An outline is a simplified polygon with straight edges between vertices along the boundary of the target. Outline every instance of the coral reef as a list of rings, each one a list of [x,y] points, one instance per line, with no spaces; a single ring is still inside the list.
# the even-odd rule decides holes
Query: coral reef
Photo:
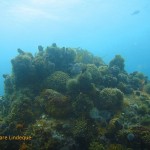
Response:
[[[66,90],[66,84],[69,79],[69,75],[68,74],[61,71],[57,71],[55,72],[49,76],[48,77],[45,82],[45,86],[46,88],[50,88],[60,92],[65,92]]]
[[[114,59],[110,61],[109,66],[110,69],[111,67],[116,74],[116,70],[119,74],[119,71],[124,71],[124,65],[125,67],[124,63],[124,59],[120,56],[122,55],[116,55]]]
[[[77,48],[76,51],[76,56],[75,60],[76,62],[80,62],[84,64],[95,64],[97,67],[103,65],[104,64],[103,60],[99,57],[95,56],[93,56],[93,54],[86,50],[80,49],[82,48]]]
[[[74,49],[62,47],[63,48],[59,48],[54,42],[52,45],[52,46],[47,47],[46,50],[46,59],[50,61],[55,64],[55,69],[57,70],[66,71],[64,72],[68,71],[69,65],[73,64],[75,60],[76,56],[76,53]]]
[[[88,96],[88,95],[80,93],[79,96],[77,96],[75,100],[74,100],[72,104],[74,111],[75,115],[80,116],[88,116],[89,114],[89,110],[91,110],[93,106],[93,102],[91,100]]]
[[[150,83],[149,83],[145,85],[144,87],[145,93],[146,91],[149,95],[150,93]]]
[[[35,69],[32,63],[33,59],[33,57],[31,53],[27,53],[23,52],[24,53],[19,53],[19,55],[15,58],[11,60],[13,72],[15,81],[15,85],[18,87],[20,87],[25,86],[29,84],[33,84],[35,78],[34,77]]]
[[[99,107],[102,109],[104,109],[114,111],[118,111],[121,107],[123,103],[123,94],[119,89],[115,88],[104,88],[100,93]]]
[[[135,71],[129,74],[125,69],[125,61],[121,55],[117,55],[112,59],[108,65],[104,63],[102,59],[85,50],[78,48],[71,48],[59,47],[54,43],[46,48],[40,45],[38,47],[38,52],[34,55],[33,55],[18,48],[18,56],[17,56],[11,60],[12,66],[12,74],[3,74],[5,94],[0,97],[0,149],[7,150],[11,149],[30,150],[36,149],[39,150],[111,150],[148,150],[150,146],[150,81],[143,73]],[[30,137],[29,140],[3,140],[10,136],[17,136]]]
[[[44,90],[41,94],[36,100],[45,112],[46,114],[52,117],[61,118],[66,117],[71,114],[72,110],[71,107],[71,103],[69,99],[65,96],[59,93],[58,92],[51,89],[48,89]]]
[[[102,144],[101,144],[97,142],[92,142],[91,144],[90,142],[89,150],[105,150],[105,149]]]

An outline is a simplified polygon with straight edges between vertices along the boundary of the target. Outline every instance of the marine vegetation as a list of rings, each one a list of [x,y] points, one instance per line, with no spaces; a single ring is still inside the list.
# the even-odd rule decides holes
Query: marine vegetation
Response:
[[[45,82],[45,86],[46,88],[50,88],[60,92],[65,92],[66,90],[66,84],[69,79],[69,75],[68,74],[61,71],[57,71],[55,72],[49,76],[47,78]]]
[[[119,70],[116,72],[123,71],[124,71],[124,65],[125,67],[124,63],[124,59],[120,56],[122,55],[116,55],[114,59],[110,61],[109,65],[109,69],[110,68],[114,67],[115,70]]]
[[[123,94],[119,89],[115,88],[103,88],[105,89],[101,90],[100,94],[99,107],[102,109],[110,110],[112,111],[116,111],[116,110],[118,111],[121,107],[123,103]]]
[[[144,89],[149,95],[150,93],[150,83],[149,83],[145,85]]]
[[[92,142],[91,144],[90,142],[89,150],[105,150],[105,149],[102,144],[101,144],[97,142]]]
[[[45,48],[39,44],[38,51],[35,55],[24,51],[18,48],[18,55],[11,60],[12,66],[12,72],[9,74],[3,74],[5,94],[0,97],[0,149],[7,150],[35,150],[33,149],[40,150],[148,150],[150,146],[150,81],[143,73],[136,71],[129,73],[125,70],[125,59],[117,53],[112,60],[106,65],[100,57],[94,55],[88,51],[80,48],[59,47],[55,42],[53,44]],[[10,136],[30,137],[27,140],[1,140]]]

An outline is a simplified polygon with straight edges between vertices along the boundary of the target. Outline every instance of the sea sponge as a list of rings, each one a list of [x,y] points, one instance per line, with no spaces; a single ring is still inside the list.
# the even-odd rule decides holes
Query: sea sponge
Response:
[[[36,75],[36,79],[37,77],[38,81],[42,81],[43,80],[47,77],[54,72],[55,68],[55,64],[45,58],[45,56],[40,54],[40,53],[39,51],[38,55],[36,55],[33,61],[33,64],[35,69]]]
[[[118,76],[119,77],[117,77],[119,82],[128,83],[129,81],[128,74],[126,73],[119,73]]]
[[[81,92],[86,94],[90,94],[88,93],[91,92],[94,88],[93,84],[92,83],[92,76],[90,72],[85,69],[86,70],[81,73],[75,78],[68,80],[67,85],[67,89],[69,93],[75,95],[80,93]]]
[[[91,53],[86,50],[79,48],[77,48],[76,51],[76,57],[75,62],[79,63],[88,64],[95,64],[96,66],[100,66],[104,64],[103,60],[99,57],[95,56]]]
[[[92,82],[96,84],[100,83],[102,79],[102,76],[96,65],[92,64],[87,64],[87,71],[91,74],[92,80]]]
[[[14,76],[7,75],[5,78],[4,83],[5,95],[9,95],[13,93],[15,89],[14,80]]]
[[[105,75],[109,73],[109,67],[107,65],[103,65],[99,67],[98,68],[99,72],[103,75]]]
[[[109,134],[106,136],[113,137],[114,137],[117,132],[123,128],[123,126],[119,119],[120,118],[115,118],[111,119],[109,123],[108,127],[107,131],[108,130],[107,134]]]
[[[88,124],[87,120],[83,119],[85,118],[81,118],[76,120],[75,119],[74,126],[73,131],[72,131],[74,136],[77,137],[85,137],[88,131]]]
[[[99,107],[102,109],[106,109],[114,111],[116,111],[120,109],[123,103],[123,96],[124,98],[123,94],[119,89],[115,88],[104,88],[100,93]]]
[[[117,88],[123,92],[125,94],[129,94],[133,93],[133,89],[132,89],[131,85],[123,83],[124,82],[119,82],[117,86]]]
[[[129,82],[133,89],[136,90],[141,90],[142,91],[144,87],[145,83],[147,83],[147,77],[143,75],[145,74],[136,71],[130,74],[129,75]]]
[[[150,83],[146,84],[144,87],[144,91],[148,93],[149,95],[150,93]]]
[[[116,87],[117,85],[117,78],[111,75],[104,75],[102,79],[102,85],[105,87]]]
[[[11,60],[13,72],[15,80],[15,83],[17,87],[20,86],[24,86],[30,84],[32,84],[35,80],[34,81],[35,77],[34,78],[35,74],[35,70],[33,64],[32,65],[33,58],[32,54],[28,53],[24,53],[19,55],[18,56]]]
[[[89,148],[89,150],[105,150],[104,146],[100,143],[98,142],[94,142],[96,141],[92,142],[91,141]]]
[[[30,123],[34,122],[36,118],[39,114],[35,113],[40,110],[36,110],[38,109],[37,107],[35,111],[35,106],[30,96],[29,98],[27,95],[22,95],[24,94],[17,92],[19,93],[15,93],[17,94],[17,99],[14,100],[10,107],[11,113],[9,113],[8,117],[9,119],[7,120],[9,124],[10,123],[15,123],[16,125],[21,123],[22,124],[23,122],[24,126],[25,126]],[[16,129],[15,127],[13,130],[12,128],[12,132]]]
[[[116,55],[114,59],[110,61],[109,66],[109,68],[113,67],[117,67],[121,70],[119,71],[124,71],[124,65],[125,67],[124,63],[124,59],[120,56],[122,55]]]
[[[50,88],[59,92],[63,92],[62,93],[66,91],[66,84],[69,79],[69,75],[66,73],[61,71],[57,71],[55,72],[48,77],[45,82],[46,88]]]
[[[38,100],[39,101],[41,106],[43,106],[43,110],[44,109],[46,114],[48,114],[50,116],[58,118],[62,118],[67,116],[71,114],[72,109],[71,105],[71,101],[65,96],[58,92],[51,89],[47,89],[43,91],[40,96]]]
[[[80,93],[79,84],[78,80],[76,78],[74,79],[69,79],[67,82],[67,92],[72,96],[74,96]]]
[[[143,147],[141,148],[145,149],[149,149],[150,145],[150,129],[148,127],[140,126],[135,126],[131,128],[132,133],[135,135],[136,139],[136,140],[133,141],[133,146],[134,144],[135,149],[137,149],[137,147],[141,146],[141,142],[139,141],[142,141],[142,145]]]
[[[117,66],[113,66],[109,68],[109,73],[112,74],[112,75],[117,77],[120,72],[120,68]]]
[[[84,116],[88,117],[89,115],[89,111],[93,108],[93,104],[92,100],[88,97],[88,95],[80,93],[73,102],[72,107],[73,105],[74,114],[79,117],[80,116]]]
[[[110,144],[107,149],[108,150],[126,150],[126,149],[123,145],[119,144]]]
[[[52,46],[47,47],[46,51],[46,55],[47,59],[48,60],[55,64],[56,70],[67,71],[68,71],[69,65],[74,63],[75,57],[76,57],[76,53],[74,49],[62,47],[63,48],[58,47],[56,44],[52,44]]]
[[[88,71],[84,71],[86,72],[81,73],[77,78],[79,85],[80,92],[87,93],[89,93],[93,88],[92,83],[91,85],[92,80],[92,76],[90,72]]]
[[[85,64],[81,63],[74,63],[76,64],[71,64],[70,69],[70,74],[73,76],[77,75],[81,73],[83,68],[84,68]]]

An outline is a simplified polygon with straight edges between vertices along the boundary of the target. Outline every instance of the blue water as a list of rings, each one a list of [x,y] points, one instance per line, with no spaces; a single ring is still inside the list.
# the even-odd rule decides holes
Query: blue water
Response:
[[[125,58],[126,69],[129,73],[137,70],[150,77],[150,72],[149,68],[150,64],[149,57],[150,59],[150,23],[149,19],[150,13],[150,0],[85,0],[59,0],[55,1],[43,0],[33,0],[27,1],[11,0],[8,2],[6,1],[0,2],[0,65],[0,95],[3,95],[4,91],[2,74],[7,73],[7,74],[11,73],[11,59],[17,55],[16,49],[19,48],[29,52],[36,53],[38,45],[41,45],[45,47],[55,42],[58,46],[75,47],[79,47],[86,49],[99,56],[107,63],[117,54],[121,54]]]

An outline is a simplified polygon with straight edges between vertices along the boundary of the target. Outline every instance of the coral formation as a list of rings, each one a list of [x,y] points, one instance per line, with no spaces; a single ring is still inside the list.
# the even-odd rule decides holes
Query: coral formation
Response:
[[[125,67],[124,63],[124,59],[120,56],[122,55],[116,55],[114,59],[110,61],[109,66],[109,68],[115,67],[113,69],[117,70],[115,69],[117,69],[118,74],[120,70],[121,71],[124,71],[124,65]]]
[[[105,149],[102,144],[101,144],[97,142],[92,142],[91,144],[90,142],[89,150],[105,150]]]
[[[149,95],[150,93],[150,83],[149,83],[145,85],[144,87],[145,93],[146,91]]]
[[[73,64],[75,60],[76,56],[76,53],[74,49],[62,47],[63,48],[56,47],[58,46],[54,43],[53,42],[52,46],[47,47],[46,50],[46,59],[50,61],[55,64],[55,69],[57,70],[66,71],[64,72],[68,71],[69,65]]]
[[[120,109],[123,103],[123,94],[119,89],[115,88],[104,88],[100,93],[99,107],[102,109],[110,110],[115,111]]]
[[[23,52],[25,53],[20,53],[16,58],[11,60],[12,64],[12,67],[15,80],[15,84],[18,88],[19,87],[25,86],[29,84],[33,84],[35,78],[34,77],[35,69],[32,63],[33,59],[33,57],[31,53],[27,53]]]
[[[125,69],[125,61],[121,55],[117,55],[112,59],[108,65],[104,63],[102,59],[85,50],[78,48],[71,48],[59,47],[54,43],[46,48],[40,45],[38,47],[38,52],[34,55],[33,55],[18,48],[18,56],[12,59],[12,74],[3,74],[5,92],[4,96],[0,96],[0,139],[10,136],[29,136],[31,140],[16,141],[2,140],[0,142],[0,149],[6,150],[10,149],[31,150],[35,149],[42,150],[113,150],[148,150],[150,146],[150,89],[150,81],[144,74],[136,71],[129,74]]]
[[[55,72],[49,76],[48,77],[45,82],[45,86],[46,88],[50,88],[55,90],[59,92],[65,92],[66,90],[66,84],[69,79],[69,75],[68,74],[61,71],[57,71]]]
[[[71,114],[72,109],[71,108],[71,103],[69,99],[65,96],[59,93],[58,92],[51,89],[46,89],[46,91],[45,89],[37,99],[38,102],[41,107],[42,105],[42,109],[45,110],[45,113],[52,117],[61,118],[66,117]]]

